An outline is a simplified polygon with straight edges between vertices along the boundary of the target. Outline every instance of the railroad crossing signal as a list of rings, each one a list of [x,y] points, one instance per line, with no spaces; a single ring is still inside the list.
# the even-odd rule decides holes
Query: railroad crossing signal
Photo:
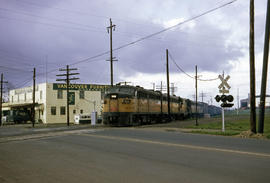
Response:
[[[228,81],[230,78],[229,74],[224,80],[224,75],[225,74],[221,75],[218,76],[222,83],[220,84],[218,88],[219,88],[219,92],[223,94],[225,93],[229,93],[229,89],[231,88],[229,84],[228,85]]]
[[[232,95],[226,95],[222,94],[224,95],[219,96],[221,95],[216,95],[215,100],[216,98],[217,103],[218,102],[222,101],[223,103],[222,102],[221,107],[231,107],[235,104],[231,103],[227,103],[227,100],[229,102],[233,102],[234,98]]]
[[[228,81],[230,78],[229,74],[225,79],[224,75],[224,71],[223,74],[218,76],[219,80],[220,79],[222,83],[218,86],[220,94],[221,93],[223,94],[221,95],[216,95],[215,99],[216,99],[217,103],[218,102],[222,101],[221,107],[231,107],[235,104],[231,103],[227,103],[229,102],[233,102],[234,99],[232,95],[225,95],[225,93],[229,93],[229,89],[232,87],[228,84]]]

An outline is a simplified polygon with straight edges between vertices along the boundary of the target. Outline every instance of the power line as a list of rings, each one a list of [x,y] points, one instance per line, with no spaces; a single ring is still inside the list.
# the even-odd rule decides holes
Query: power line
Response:
[[[2,16],[0,18],[9,20],[22,22],[26,23],[30,23],[39,24],[52,27],[70,29],[82,31],[90,31],[103,34],[104,33],[102,29],[101,31],[101,28],[83,24],[80,24],[75,22],[62,20],[53,18],[40,16],[38,15],[32,14],[25,12],[18,11],[9,9],[1,8],[0,7],[0,11],[9,11],[12,13],[20,14],[24,15],[29,16],[46,19],[49,20],[56,21],[64,23],[71,24],[79,26],[85,27],[87,28],[73,27],[68,27],[66,26],[53,24],[30,20],[20,19]],[[142,36],[142,35],[135,33],[118,31],[116,34],[119,36],[131,37],[130,36],[130,35],[137,36],[137,37]],[[164,40],[158,39],[152,39],[158,41],[162,41]]]
[[[83,12],[82,11],[70,10],[62,8],[47,6],[48,5],[43,5],[36,3],[23,0],[18,0],[20,1],[15,0],[19,3],[27,4],[38,7],[44,8],[44,7],[57,10],[71,13],[75,14],[86,15],[95,17],[100,18],[107,19],[110,17],[100,15],[96,15]]]
[[[33,17],[38,18],[39,18],[55,21],[63,23],[75,25],[84,27],[91,28],[101,31],[102,31],[102,28],[97,27],[89,25],[82,24],[70,21],[58,19],[54,18],[46,17],[34,14],[33,14],[26,12],[15,10],[3,8],[0,8],[0,11],[5,11],[17,14],[20,14]]]
[[[138,42],[142,41],[157,35],[167,31],[184,24],[194,20],[200,17],[210,13],[226,6],[233,3],[238,0],[234,0],[227,3],[221,5],[215,8],[213,8],[207,11],[195,16],[188,19],[184,21],[172,26],[162,30],[146,36],[138,39],[135,41],[125,44],[113,49],[113,51],[116,51],[134,44]],[[71,64],[73,65],[84,62],[84,61],[91,60],[91,59],[99,57],[107,54],[111,52],[110,51],[106,51],[106,52],[101,53],[97,55],[87,58],[83,60],[78,61]]]
[[[140,24],[129,20],[125,20],[120,18],[112,17],[101,15],[99,15],[91,13],[91,15],[88,11],[87,13],[82,11],[83,10],[72,10],[61,8],[55,7],[44,5],[42,5],[37,3],[26,1],[20,0],[16,2],[26,4],[33,6],[44,8],[44,7],[48,8],[53,9],[64,12],[68,12],[69,13],[82,15],[89,16],[97,18],[106,19],[113,18],[115,20],[119,21],[133,24],[146,26],[150,27],[149,24]]]
[[[37,21],[28,20],[15,18],[5,17],[7,16],[1,16],[0,18],[3,19],[5,19],[15,21],[30,23],[41,24],[39,25],[44,25],[52,27],[61,28],[76,30],[85,31],[90,31],[100,33],[100,31],[96,30],[94,30],[87,28],[74,27],[59,25],[48,23],[41,22]]]
[[[0,8],[0,11],[5,11],[17,14],[20,14],[37,18],[45,19],[59,22],[69,24],[85,27],[94,29],[100,31],[104,30],[100,27],[97,27],[90,25],[83,24],[75,22],[64,20],[48,17],[46,17],[30,13],[22,11],[15,10],[4,8]],[[120,34],[128,36],[132,35],[139,36],[143,36],[141,35],[136,33],[126,32],[119,31],[115,34]],[[159,38],[158,41],[164,41]],[[42,23],[42,24],[44,23],[40,22],[38,23]],[[132,24],[134,24],[133,22]],[[59,26],[58,24],[57,26]]]
[[[175,25],[171,26],[167,28],[157,32],[141,38],[137,40],[127,44],[121,46],[115,49],[116,50],[118,50],[131,45],[141,41],[152,37],[167,31],[184,24],[196,19],[200,17],[210,13],[221,8],[226,6],[238,0],[234,0],[229,2],[212,9],[209,10],[205,12],[193,17],[186,20]]]
[[[219,79],[220,78],[207,79],[199,79],[198,77],[198,80],[203,81],[214,81]]]
[[[0,68],[3,68],[7,70],[11,70],[23,72],[28,72],[30,71],[24,70],[23,70],[15,68],[8,67],[4,66],[0,66]]]
[[[20,63],[22,63],[33,66],[33,64],[31,64],[28,62],[21,62],[21,60],[26,61],[30,61],[32,62],[34,60],[38,60],[39,62],[40,58],[35,58],[24,55],[23,55],[16,53],[12,52],[12,53],[8,51],[1,49],[0,50],[0,56],[3,57],[15,60],[20,60]]]
[[[145,36],[134,41],[129,43],[125,44],[113,49],[113,51],[116,51],[121,49],[135,44],[139,42],[150,38],[167,31],[184,24],[194,20],[200,17],[210,13],[226,6],[233,3],[238,0],[234,0],[227,3],[221,5],[215,8],[213,8],[196,16],[190,18],[173,26],[167,28],[149,35]],[[79,64],[85,62],[89,62],[89,61],[102,56],[106,55],[111,52],[110,51],[106,51],[106,52],[101,53],[91,57],[71,63],[70,65],[74,65]],[[26,20],[28,21],[23,20],[15,19],[16,20],[28,22],[32,22],[55,27],[59,27],[58,25],[51,24],[32,21]],[[79,30],[86,30],[88,29],[75,28],[63,26],[61,26],[61,27],[74,29]],[[1,18],[11,19],[12,21],[12,18],[6,17],[0,17]],[[53,72],[57,70],[56,68],[55,70],[48,71],[47,73]],[[194,79],[195,78],[191,76],[186,73],[188,76]],[[43,74],[45,73],[40,73]]]
[[[99,32],[103,31],[103,28],[99,27],[97,27],[90,25],[83,24],[75,22],[64,20],[48,17],[46,17],[30,13],[22,11],[15,10],[4,8],[0,8],[0,11],[5,11],[10,12],[15,14],[19,14],[33,17],[38,18],[54,21],[61,22],[61,23],[70,24],[83,27],[91,28],[99,31]],[[132,35],[141,36],[143,36],[135,33],[125,32],[118,31],[117,33],[123,34],[129,36],[132,34]],[[38,22],[41,23],[43,22]]]
[[[83,59],[85,60],[81,60],[81,62],[77,63],[69,64],[70,66],[78,64],[85,62],[93,62],[100,61],[104,61],[104,59],[98,59],[94,60],[88,59]],[[52,69],[54,70],[50,70],[50,71],[37,74],[37,76],[43,75],[47,73],[47,74],[50,73],[57,71],[59,70],[57,69]],[[94,58],[98,57],[100,56],[97,56]],[[109,54],[109,51],[108,52]]]
[[[196,78],[192,76],[185,72],[176,62],[170,53],[169,52],[169,56],[179,70],[189,77],[193,79],[194,79]],[[201,79],[197,78],[197,80],[202,81],[213,81],[218,79],[220,78],[206,79]]]
[[[24,86],[31,81],[32,81],[32,77],[22,82],[18,83],[18,85],[16,85],[15,84],[14,89],[16,88],[20,88]]]
[[[170,53],[169,51],[169,56],[179,70],[189,77],[193,79],[195,79],[195,78],[184,71],[176,62]]]

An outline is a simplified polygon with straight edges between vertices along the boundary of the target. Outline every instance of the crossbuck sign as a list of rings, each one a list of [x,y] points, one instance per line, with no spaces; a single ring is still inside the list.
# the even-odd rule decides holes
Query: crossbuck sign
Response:
[[[224,75],[225,74],[221,75],[218,76],[222,83],[220,84],[218,88],[219,88],[219,92],[223,94],[225,93],[229,93],[229,89],[231,88],[229,84],[228,85],[228,81],[230,78],[229,74],[224,80]]]

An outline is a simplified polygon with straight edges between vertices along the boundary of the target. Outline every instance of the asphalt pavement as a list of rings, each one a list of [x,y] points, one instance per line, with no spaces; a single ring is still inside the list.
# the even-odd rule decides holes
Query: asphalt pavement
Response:
[[[202,183],[207,182],[256,182],[265,183],[270,181],[270,174],[266,173],[270,170],[270,140],[249,139],[193,134],[178,132],[170,132],[147,129],[127,128],[101,128],[95,129],[85,128],[87,129],[64,130],[47,133],[43,133],[28,135],[13,136],[14,141],[2,141],[0,144],[0,182],[102,182],[113,182],[118,183],[125,182],[198,182]],[[36,134],[39,138],[34,138]]]

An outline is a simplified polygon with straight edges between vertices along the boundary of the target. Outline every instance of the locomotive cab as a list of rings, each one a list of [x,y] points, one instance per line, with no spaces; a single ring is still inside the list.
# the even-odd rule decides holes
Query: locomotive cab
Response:
[[[130,125],[131,121],[131,119],[129,119],[130,115],[130,113],[134,112],[135,108],[135,104],[134,100],[135,96],[135,88],[128,86],[115,86],[109,90],[104,96],[103,117],[103,122],[104,124],[119,125],[123,125],[123,123],[126,125]]]

